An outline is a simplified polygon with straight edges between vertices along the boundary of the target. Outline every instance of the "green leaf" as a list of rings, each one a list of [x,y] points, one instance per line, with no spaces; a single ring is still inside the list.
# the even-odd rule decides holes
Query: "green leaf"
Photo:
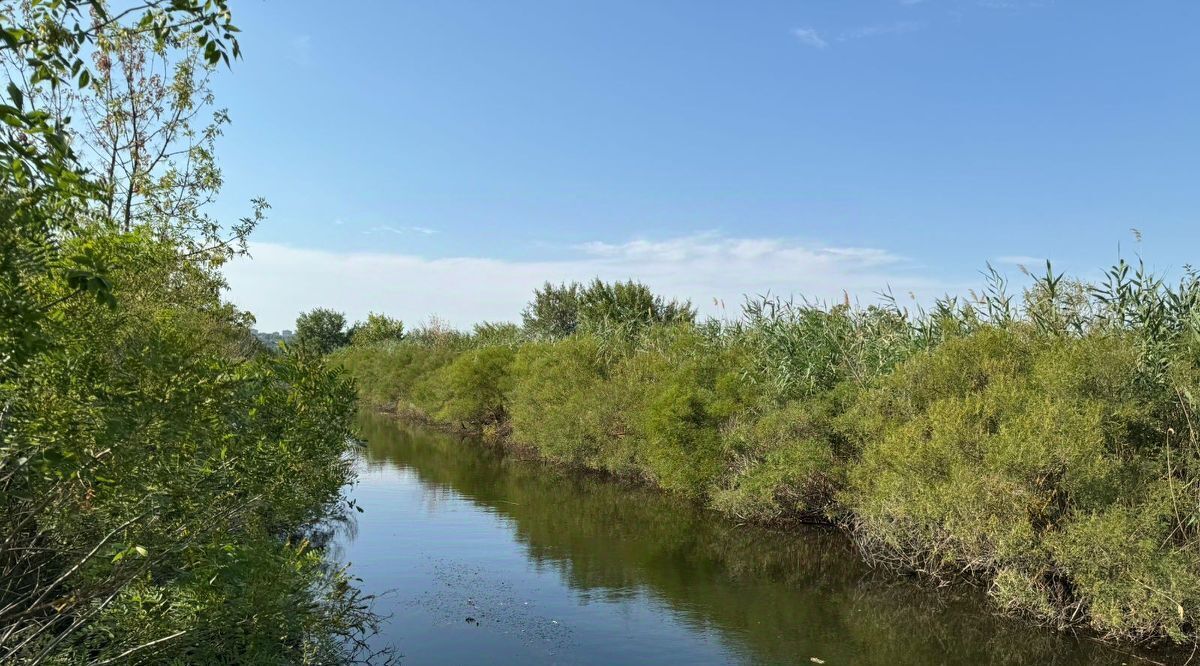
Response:
[[[12,99],[15,105],[19,110],[23,109],[23,94],[14,82],[10,82],[7,87],[10,98]]]

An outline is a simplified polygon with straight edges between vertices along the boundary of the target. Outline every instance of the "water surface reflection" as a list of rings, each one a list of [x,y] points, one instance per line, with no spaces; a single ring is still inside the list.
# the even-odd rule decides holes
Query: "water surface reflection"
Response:
[[[379,640],[396,644],[406,664],[812,663],[814,657],[828,664],[1116,664],[1136,662],[1129,656],[1087,639],[1043,630],[990,613],[977,590],[933,591],[864,566],[840,532],[818,529],[786,534],[736,525],[673,497],[588,476],[569,475],[444,435],[397,426],[383,416],[362,415],[361,432],[369,444],[362,456],[363,476],[354,496],[366,510],[358,519],[357,534],[344,536],[341,551],[368,592],[391,590],[378,609],[392,616]]]

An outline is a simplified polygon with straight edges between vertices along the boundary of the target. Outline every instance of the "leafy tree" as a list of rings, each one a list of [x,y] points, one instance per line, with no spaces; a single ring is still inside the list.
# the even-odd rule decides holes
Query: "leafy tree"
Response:
[[[72,129],[70,138],[77,162],[86,169],[98,191],[90,202],[90,216],[111,221],[125,232],[140,224],[154,224],[163,234],[174,229],[181,242],[193,234],[210,239],[221,227],[203,212],[221,186],[221,172],[215,161],[215,144],[230,116],[224,109],[212,109],[214,97],[208,83],[219,62],[206,58],[204,37],[185,29],[160,37],[142,27],[117,21],[97,21],[93,27],[88,72],[75,86],[46,86],[26,71],[18,53],[10,49],[0,55],[12,83],[27,103],[48,111],[57,122],[64,122],[73,114],[84,121]],[[15,3],[14,18],[25,25],[44,22],[45,2]]]
[[[579,297],[581,286],[577,283],[554,285],[547,281],[542,288],[535,290],[533,299],[522,313],[523,325],[529,336],[554,340],[566,337],[574,333],[579,326]]]
[[[405,330],[402,320],[392,318],[385,315],[370,312],[365,322],[358,322],[348,331],[348,338],[352,344],[361,345],[387,341],[398,341],[404,338]]]
[[[655,323],[693,323],[696,313],[689,302],[669,301],[657,295],[645,284],[633,281],[604,282],[597,278],[585,286],[575,282],[556,285],[548,282],[540,289],[535,290],[534,297],[522,313],[523,327],[531,337],[558,341],[581,330],[595,331],[618,330],[633,332]]]
[[[645,284],[631,280],[608,283],[595,279],[578,293],[578,309],[580,326],[589,330],[601,330],[611,327],[622,327],[636,330],[652,324],[669,323],[693,323],[696,313],[689,302],[669,301],[657,295]]]
[[[350,339],[349,333],[345,330],[346,322],[344,314],[325,308],[317,308],[302,314],[296,320],[295,336],[297,344],[310,351],[324,355],[349,343]]]

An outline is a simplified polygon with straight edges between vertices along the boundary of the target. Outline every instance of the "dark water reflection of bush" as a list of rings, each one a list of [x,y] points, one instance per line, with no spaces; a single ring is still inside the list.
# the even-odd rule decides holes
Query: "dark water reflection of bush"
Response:
[[[659,599],[690,625],[714,630],[760,663],[808,663],[810,655],[820,654],[829,663],[884,664],[1116,664],[1140,661],[1087,638],[1040,629],[1024,621],[996,616],[980,590],[969,587],[935,590],[864,565],[852,545],[839,531],[816,528],[784,533],[734,523],[684,501],[651,490],[589,476],[567,474],[550,467],[521,460],[453,437],[399,427],[383,417],[363,416],[362,433],[369,443],[366,459],[369,466],[397,465],[412,470],[427,487],[451,490],[511,522],[533,561],[557,569],[569,586],[594,598],[618,598],[636,591]],[[1148,655],[1159,661],[1172,661],[1169,655]]]

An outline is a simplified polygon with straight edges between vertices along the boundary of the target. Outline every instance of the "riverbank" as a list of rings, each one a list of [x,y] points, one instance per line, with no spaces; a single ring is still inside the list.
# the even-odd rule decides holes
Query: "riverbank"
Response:
[[[936,588],[863,565],[852,543],[837,530],[821,528],[770,530],[729,520],[673,494],[516,458],[500,447],[470,441],[421,426],[407,426],[364,409],[357,425],[370,446],[357,452],[361,475],[350,496],[364,511],[335,547],[367,593],[378,594],[377,610],[388,619],[374,645],[403,645],[405,664],[480,663],[562,664],[667,663],[774,665],[809,663],[814,656],[829,664],[896,666],[1007,664],[1051,664],[1071,666],[1176,663],[1165,655],[1095,642],[1087,632],[1054,632],[994,613],[981,589],[965,584]]]
[[[550,462],[630,478],[692,499],[740,521],[776,524],[824,522],[846,529],[867,559],[943,581],[965,577],[985,584],[997,608],[1061,628],[1086,627],[1112,639],[1193,644],[1200,601],[1200,449],[1191,426],[1200,389],[1188,309],[1165,310],[1179,294],[1153,284],[1122,292],[1135,303],[1160,303],[1158,314],[1109,313],[1081,286],[1068,291],[1059,281],[1051,294],[1027,293],[1025,314],[984,319],[977,309],[943,307],[937,314],[915,319],[898,310],[751,304],[743,321],[732,324],[655,319],[574,329],[567,335],[538,335],[535,326],[487,326],[468,334],[432,328],[415,331],[406,340],[352,345],[334,356],[358,381],[360,399],[522,449]]]

